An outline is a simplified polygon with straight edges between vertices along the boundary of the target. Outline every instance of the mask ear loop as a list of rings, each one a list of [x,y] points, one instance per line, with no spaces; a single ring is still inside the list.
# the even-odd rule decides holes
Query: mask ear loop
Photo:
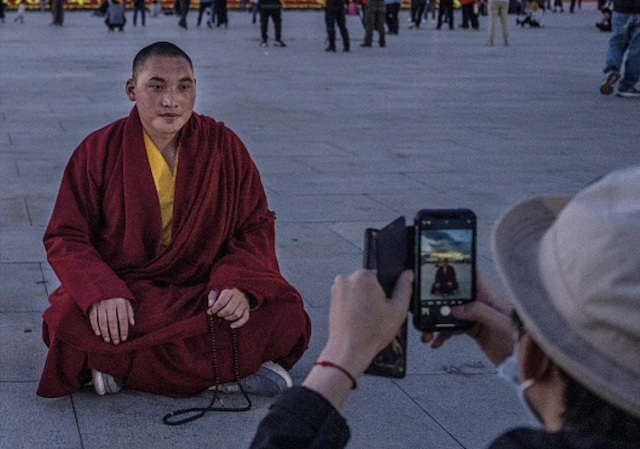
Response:
[[[234,369],[234,380],[246,402],[245,406],[235,407],[226,407],[221,405],[215,406],[216,400],[222,403],[222,399],[219,397],[220,373],[215,334],[215,320],[213,316],[209,316],[209,327],[213,351],[214,381],[213,392],[213,396],[208,406],[204,407],[196,407],[180,409],[168,414],[163,417],[162,422],[166,425],[174,426],[184,424],[202,418],[207,412],[241,412],[250,410],[252,406],[251,400],[240,383],[239,356],[237,330],[232,328],[233,367]],[[184,415],[190,415],[185,417]]]

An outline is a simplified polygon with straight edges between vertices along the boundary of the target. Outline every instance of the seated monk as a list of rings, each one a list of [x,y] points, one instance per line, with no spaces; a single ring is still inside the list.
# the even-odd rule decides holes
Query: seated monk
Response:
[[[58,196],[44,238],[48,260],[62,285],[50,295],[50,307],[44,312],[43,339],[49,349],[37,393],[44,397],[59,397],[73,393],[92,380],[97,394],[112,393],[123,387],[175,397],[194,395],[213,386],[240,380],[248,393],[273,395],[292,384],[288,371],[307,349],[311,325],[298,292],[281,276],[275,254],[274,215],[269,209],[258,171],[241,140],[222,123],[194,112],[196,84],[191,58],[171,42],[157,42],[139,51],[133,62],[133,77],[126,82],[126,94],[135,105],[129,115],[89,135],[74,152],[64,172]]]
[[[431,294],[439,294],[445,296],[455,293],[458,289],[458,284],[455,269],[448,264],[448,259],[444,259],[442,265],[438,267],[433,284],[432,285]]]

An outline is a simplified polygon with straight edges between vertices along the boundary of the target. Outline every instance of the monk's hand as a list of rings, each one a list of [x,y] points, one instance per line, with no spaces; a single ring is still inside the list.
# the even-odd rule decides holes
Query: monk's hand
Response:
[[[90,323],[95,334],[103,338],[106,343],[110,342],[116,345],[127,340],[129,333],[129,326],[135,325],[133,308],[129,300],[122,298],[111,298],[99,302],[91,306],[89,310]]]
[[[212,316],[217,316],[231,322],[231,328],[235,329],[239,328],[248,321],[250,314],[250,305],[247,296],[240,290],[236,288],[222,290],[220,292],[213,290],[208,293],[208,308],[207,313]]]

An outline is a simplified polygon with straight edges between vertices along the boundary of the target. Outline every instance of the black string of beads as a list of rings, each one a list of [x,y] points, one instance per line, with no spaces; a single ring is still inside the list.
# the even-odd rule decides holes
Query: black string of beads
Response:
[[[177,410],[164,416],[163,423],[167,425],[181,425],[199,419],[209,412],[240,412],[250,410],[252,405],[251,401],[240,382],[239,355],[238,337],[236,329],[232,329],[232,346],[233,358],[234,380],[246,402],[246,405],[238,407],[228,407],[219,405],[215,405],[216,401],[223,402],[219,396],[218,388],[220,384],[220,370],[216,340],[215,335],[216,320],[213,316],[209,316],[208,326],[212,345],[212,354],[214,374],[213,396],[208,406],[204,407],[195,407]],[[176,419],[173,418],[185,415],[190,415],[182,418]]]

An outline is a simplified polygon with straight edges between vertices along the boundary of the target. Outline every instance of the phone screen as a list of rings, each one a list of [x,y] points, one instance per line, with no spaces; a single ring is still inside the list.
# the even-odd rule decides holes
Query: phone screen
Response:
[[[475,251],[476,222],[474,213],[467,209],[457,209],[455,210],[421,210],[416,218],[416,259],[417,299],[414,314],[415,326],[423,330],[448,330],[469,328],[472,323],[455,319],[451,313],[451,307],[471,301],[475,298]]]

